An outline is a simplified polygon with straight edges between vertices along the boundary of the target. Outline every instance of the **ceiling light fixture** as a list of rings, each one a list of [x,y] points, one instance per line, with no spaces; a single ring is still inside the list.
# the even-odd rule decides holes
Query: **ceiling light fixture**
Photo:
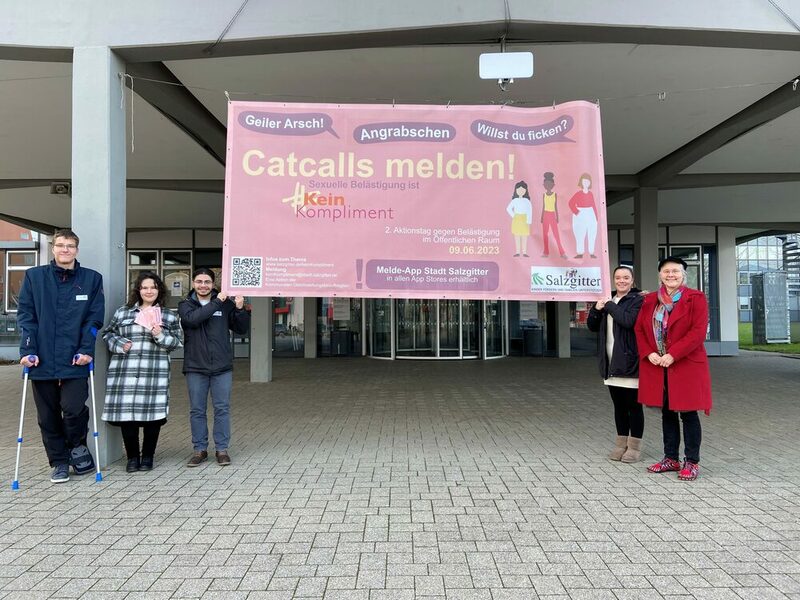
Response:
[[[515,78],[529,78],[533,76],[533,52],[505,52],[505,34],[500,40],[500,53],[482,53],[479,58],[479,75],[481,79],[496,79],[499,87],[504,92],[508,91],[508,85],[513,82]]]

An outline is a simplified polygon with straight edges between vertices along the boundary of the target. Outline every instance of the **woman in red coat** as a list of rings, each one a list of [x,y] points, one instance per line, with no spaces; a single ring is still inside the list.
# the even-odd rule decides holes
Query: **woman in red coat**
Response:
[[[704,294],[700,291],[686,287],[686,263],[680,258],[668,257],[659,261],[659,276],[661,283],[659,290],[646,296],[637,320],[635,330],[640,361],[638,399],[641,404],[662,407],[662,426],[665,457],[647,469],[655,473],[679,471],[678,479],[695,480],[699,472],[699,453],[702,436],[698,410],[709,414],[712,404],[709,366],[704,346],[708,323],[708,305]],[[680,421],[683,425],[685,461],[682,466],[679,461]]]

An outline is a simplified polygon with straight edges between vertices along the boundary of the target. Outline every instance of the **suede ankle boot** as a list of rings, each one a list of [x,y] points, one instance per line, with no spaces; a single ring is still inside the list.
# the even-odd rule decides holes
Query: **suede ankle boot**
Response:
[[[607,459],[615,461],[620,461],[626,452],[628,442],[629,438],[627,436],[623,436],[617,435],[615,442],[615,447],[609,454]]]
[[[638,462],[641,457],[642,438],[627,437],[627,449],[622,456],[620,460],[625,463],[631,463]]]

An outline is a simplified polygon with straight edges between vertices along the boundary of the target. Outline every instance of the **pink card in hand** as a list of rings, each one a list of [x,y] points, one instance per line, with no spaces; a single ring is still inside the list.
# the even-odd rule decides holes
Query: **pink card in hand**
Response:
[[[136,323],[147,329],[152,329],[157,324],[161,324],[161,312],[160,307],[157,306],[153,307],[148,307],[139,311],[135,319],[135,323]]]

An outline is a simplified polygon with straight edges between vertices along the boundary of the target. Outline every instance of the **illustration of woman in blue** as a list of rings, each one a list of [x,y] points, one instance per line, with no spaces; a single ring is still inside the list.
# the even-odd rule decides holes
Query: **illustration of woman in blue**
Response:
[[[515,257],[523,256],[528,257],[527,250],[528,238],[530,235],[530,227],[532,220],[532,203],[531,203],[527,185],[525,181],[520,181],[514,185],[514,195],[507,207],[507,212],[512,219],[511,228],[511,232],[515,239],[516,250]]]

